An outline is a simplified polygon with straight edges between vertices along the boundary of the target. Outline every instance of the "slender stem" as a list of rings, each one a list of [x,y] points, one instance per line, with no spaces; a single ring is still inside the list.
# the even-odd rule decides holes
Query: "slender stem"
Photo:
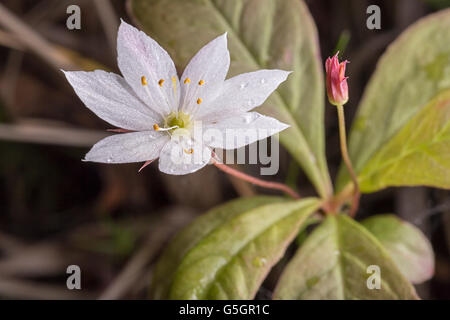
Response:
[[[347,168],[350,174],[352,181],[354,185],[354,191],[352,203],[350,211],[350,216],[354,217],[358,208],[360,195],[358,180],[352,165],[350,158],[348,154],[346,132],[345,121],[345,117],[343,105],[337,105],[339,123],[340,143],[342,157]]]
[[[295,199],[299,199],[300,195],[298,194],[292,189],[286,185],[281,183],[271,182],[266,181],[256,178],[234,169],[224,164],[217,161],[217,160],[213,159],[213,163],[216,167],[222,171],[235,177],[243,180],[253,184],[259,186],[266,188],[279,190],[284,192],[290,196]]]

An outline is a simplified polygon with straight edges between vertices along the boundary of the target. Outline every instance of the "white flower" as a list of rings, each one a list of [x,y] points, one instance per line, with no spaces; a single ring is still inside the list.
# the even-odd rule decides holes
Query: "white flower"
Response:
[[[99,70],[91,72],[65,72],[67,79],[86,106],[102,119],[121,129],[122,133],[110,136],[97,143],[85,156],[85,160],[104,163],[117,163],[146,162],[144,166],[159,157],[159,170],[169,174],[185,174],[197,171],[210,161],[212,148],[234,149],[264,138],[283,130],[288,126],[272,118],[248,111],[262,104],[268,97],[287,77],[289,72],[278,70],[263,70],[244,74],[225,80],[230,62],[226,34],[218,37],[202,48],[190,61],[179,80],[175,66],[168,53],[144,33],[122,21],[118,33],[117,45],[118,57],[118,65],[123,76]],[[200,123],[207,129],[215,129],[224,135],[226,130],[240,128],[260,130],[258,136],[230,142],[213,141],[208,143],[194,139],[193,133],[194,124]]]

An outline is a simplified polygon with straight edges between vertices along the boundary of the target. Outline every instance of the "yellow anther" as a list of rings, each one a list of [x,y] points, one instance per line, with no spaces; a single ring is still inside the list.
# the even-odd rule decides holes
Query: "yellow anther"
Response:
[[[204,80],[200,80],[198,83],[199,86],[203,85],[205,82]]]
[[[158,83],[160,87],[162,87],[165,80],[164,79],[160,79]]]
[[[184,84],[186,84],[191,82],[190,78],[186,78],[184,81]]]
[[[191,148],[189,149],[184,149],[184,152],[188,154],[191,154],[195,151]]]
[[[141,79],[141,83],[144,87],[145,86],[148,84],[145,76],[142,76]]]
[[[203,98],[198,98],[197,100],[197,104],[201,104],[203,100],[201,99]]]
[[[160,128],[158,124],[154,124],[153,127],[154,130],[157,131],[160,129]]]

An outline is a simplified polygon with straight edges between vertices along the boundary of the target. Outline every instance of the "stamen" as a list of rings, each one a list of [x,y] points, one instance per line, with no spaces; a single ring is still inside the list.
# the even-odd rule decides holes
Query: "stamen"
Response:
[[[192,154],[194,152],[193,148],[189,148],[191,149],[184,149],[184,152],[188,154]]]
[[[173,85],[175,96],[176,96],[177,89],[177,85],[176,84],[177,79],[174,75],[172,78]]]
[[[145,76],[142,76],[141,79],[141,83],[144,87],[145,86],[148,84]]]
[[[184,81],[184,84],[186,84],[191,82],[190,78],[186,78]]]
[[[201,104],[203,100],[201,99],[203,98],[198,98],[197,100],[197,104]]]
[[[203,85],[205,82],[204,80],[200,80],[198,83],[199,86]]]
[[[158,83],[160,87],[162,87],[164,82],[166,81],[164,79],[160,79]]]
[[[178,129],[180,127],[177,125],[171,127],[163,128],[160,127],[156,124],[154,124],[153,127],[155,131],[169,131],[174,129]]]

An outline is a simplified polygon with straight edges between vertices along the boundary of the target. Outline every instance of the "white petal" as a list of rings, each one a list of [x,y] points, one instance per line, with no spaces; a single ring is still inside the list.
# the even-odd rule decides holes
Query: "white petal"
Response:
[[[122,20],[118,33],[117,45],[118,57],[118,65],[124,77],[137,94],[145,103],[164,116],[177,109],[179,104],[180,88],[179,81],[174,63],[167,52],[155,41],[142,32]],[[142,85],[142,75],[146,78],[148,84],[145,86]],[[164,81],[161,86],[159,83],[162,80]]]
[[[193,110],[198,107],[197,101],[200,97],[202,101],[201,109],[207,105],[214,97],[218,89],[221,88],[226,77],[230,63],[230,55],[227,46],[227,34],[225,33],[210,42],[201,49],[191,60],[185,69],[181,78],[182,91],[181,96],[181,110],[191,114]],[[188,77],[191,82],[184,83]]]
[[[105,163],[122,163],[141,162],[155,159],[159,157],[160,152],[163,147],[169,140],[169,138],[167,134],[149,131],[143,131],[141,132],[137,132],[121,134],[116,134],[103,139],[94,145],[90,151],[85,155],[85,161],[89,161]]]
[[[289,127],[289,126],[271,117],[264,116],[255,112],[249,112],[241,115],[225,119],[216,123],[204,124],[204,135],[209,140],[204,142],[211,147],[225,149],[234,149],[242,147],[252,143],[256,141],[264,139],[277,133]]]
[[[120,128],[132,130],[147,130],[151,128],[152,124],[161,122],[160,116],[142,103],[124,79],[120,75],[99,70],[91,72],[85,72],[81,71],[71,72],[64,72],[67,79],[74,89],[76,93],[86,106],[98,116],[109,123]]]
[[[190,139],[177,139],[172,137],[171,141],[165,145],[161,152],[159,162],[159,170],[165,173],[175,175],[182,175],[192,173],[202,168],[210,161],[211,155],[211,150],[199,142],[196,142]]]
[[[230,79],[226,80],[219,96],[210,104],[205,108],[199,109],[196,117],[203,120],[212,121],[223,119],[223,115],[236,115],[250,110],[263,104],[270,95],[282,82],[286,80],[290,72],[279,70],[259,70],[261,71],[252,72],[239,75]]]

